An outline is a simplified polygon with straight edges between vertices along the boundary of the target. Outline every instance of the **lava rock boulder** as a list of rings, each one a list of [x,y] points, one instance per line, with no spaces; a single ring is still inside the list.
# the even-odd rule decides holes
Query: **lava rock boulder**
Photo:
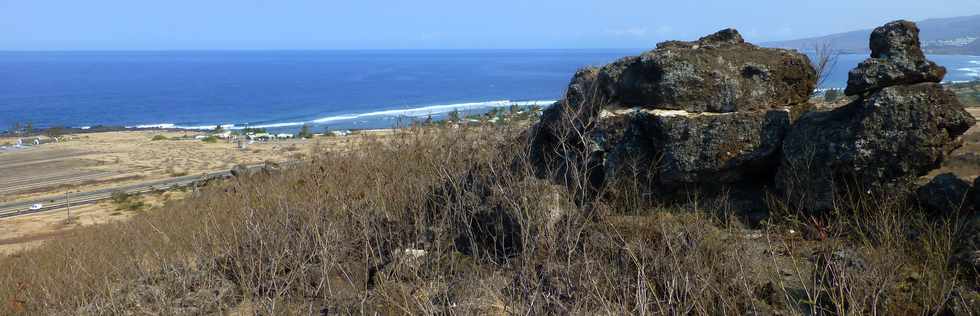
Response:
[[[659,44],[656,49],[637,56],[626,57],[604,67],[599,71],[598,76],[601,98],[613,105],[624,107],[641,107],[653,109],[684,110],[691,112],[732,112],[750,110],[762,110],[806,102],[816,85],[817,76],[808,57],[793,50],[762,48],[745,42],[736,30],[727,29],[692,42],[671,41]]]
[[[954,174],[950,173],[944,173],[933,178],[930,182],[916,190],[916,195],[917,199],[922,206],[936,214],[952,214],[958,212],[968,211],[972,210],[974,206],[973,195],[973,189],[971,183],[958,177]]]
[[[807,113],[796,122],[783,143],[782,160],[776,181],[790,200],[813,210],[826,210],[833,207],[838,190],[856,190],[867,193],[882,193],[893,190],[908,189],[907,185],[915,178],[939,167],[946,154],[962,144],[958,137],[975,124],[974,118],[964,110],[954,93],[934,82],[887,87],[842,107],[829,111]]]
[[[892,22],[877,28],[872,32],[870,42],[871,58],[866,60],[849,72],[848,84],[844,94],[855,95],[895,85],[904,85],[928,82],[940,82],[946,74],[946,69],[926,59],[919,42],[919,28],[912,22],[900,20]]]
[[[691,185],[698,186],[735,183],[750,178],[764,177],[774,175],[781,143],[790,126],[790,112],[788,108],[763,111],[724,113],[695,113],[673,110],[637,110],[630,113],[630,125],[627,129],[627,134],[619,147],[610,149],[611,154],[607,163],[611,170],[628,170],[638,156],[644,158],[643,162],[651,164],[646,169],[655,172],[654,180],[660,190],[675,190]]]

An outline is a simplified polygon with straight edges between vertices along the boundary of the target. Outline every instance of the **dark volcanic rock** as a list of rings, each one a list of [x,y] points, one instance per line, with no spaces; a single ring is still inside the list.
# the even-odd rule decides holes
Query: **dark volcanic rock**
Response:
[[[956,212],[972,210],[973,207],[971,183],[958,177],[950,172],[936,176],[929,183],[916,190],[916,196],[920,203],[926,208],[938,214],[951,214]]]
[[[974,274],[980,272],[980,216],[974,215],[966,221],[965,225],[954,241],[954,245],[953,262],[962,268]]]
[[[664,191],[706,184],[727,185],[757,174],[774,173],[781,141],[790,126],[789,107],[806,102],[816,84],[816,74],[806,55],[789,50],[762,48],[745,42],[737,31],[729,29],[689,42],[672,41],[659,44],[657,48],[640,56],[627,57],[600,68],[588,68],[578,71],[570,83],[563,100],[546,110],[539,123],[529,130],[530,156],[539,177],[548,177],[568,185],[569,179],[598,188],[624,172],[657,177],[652,183]]]
[[[940,82],[946,74],[946,69],[926,59],[921,49],[919,41],[919,30],[914,22],[904,21],[894,21],[874,30],[871,35],[870,47],[872,52],[871,58],[866,60],[850,71],[847,87],[844,94],[854,95],[894,85],[909,84],[928,82]]]
[[[638,110],[631,113],[625,139],[617,147],[608,149],[610,157],[607,167],[612,171],[622,169],[634,161],[652,162],[652,167],[658,187],[663,190],[671,190],[690,185],[721,185],[734,183],[755,175],[771,174],[775,172],[776,154],[790,125],[790,114],[788,108],[775,110],[731,113],[693,113],[665,110]]]
[[[881,193],[908,184],[911,178],[921,176],[938,167],[945,155],[960,144],[958,137],[975,123],[974,118],[966,112],[954,94],[934,82],[913,85],[888,87],[873,93],[868,97],[831,111],[807,113],[796,122],[784,141],[782,163],[776,179],[779,186],[793,201],[814,210],[827,210],[834,206],[835,190],[856,189],[865,192]]]
[[[694,112],[729,112],[749,110],[762,110],[806,102],[816,84],[816,75],[808,57],[795,51],[759,47],[745,42],[736,30],[728,29],[692,42],[675,41],[662,43],[654,50],[641,55],[621,59],[602,68],[598,73],[601,97],[610,104],[625,107],[641,107],[655,109],[673,109]]]
[[[974,210],[980,210],[980,176],[979,176],[974,179],[973,186],[973,196]]]

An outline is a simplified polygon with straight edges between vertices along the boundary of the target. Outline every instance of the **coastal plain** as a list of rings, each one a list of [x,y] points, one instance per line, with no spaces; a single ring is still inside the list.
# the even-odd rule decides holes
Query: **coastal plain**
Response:
[[[7,147],[0,151],[0,204],[41,199],[53,201],[62,201],[74,193],[114,188],[189,175],[199,175],[228,170],[238,165],[253,165],[265,163],[280,163],[301,159],[313,152],[339,150],[370,137],[384,137],[390,130],[364,131],[341,137],[318,136],[312,139],[289,139],[250,143],[243,148],[234,140],[218,140],[212,143],[194,138],[204,132],[154,130],[89,133],[62,135],[59,140],[35,146],[14,147],[17,138],[0,138],[0,143]],[[97,203],[72,207],[72,220],[68,221],[64,210],[21,215],[0,220],[0,256],[41,244],[44,240],[66,236],[74,228],[130,218],[138,212],[131,210],[121,210],[119,205],[111,201],[102,201]],[[156,207],[168,201],[180,199],[186,194],[180,191],[169,191],[143,194],[139,197],[145,209]],[[35,138],[22,138],[25,144]]]

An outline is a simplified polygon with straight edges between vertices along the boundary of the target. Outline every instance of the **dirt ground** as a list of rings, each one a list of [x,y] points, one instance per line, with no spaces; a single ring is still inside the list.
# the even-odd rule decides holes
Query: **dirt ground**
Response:
[[[207,143],[192,138],[200,133],[163,131],[129,131],[67,135],[63,141],[16,149],[0,149],[0,202],[12,202],[50,196],[59,196],[68,191],[74,192],[116,187],[154,180],[225,170],[240,164],[255,164],[269,161],[278,162],[298,159],[320,150],[342,150],[369,137],[382,137],[390,134],[392,130],[374,130],[341,137],[320,137],[304,140],[287,140],[251,143],[244,149],[239,149],[237,142],[223,141]],[[45,240],[62,237],[79,227],[127,219],[134,215],[134,211],[120,211],[113,202],[104,202],[72,208],[72,223],[66,223],[66,211],[59,210],[0,219],[0,256],[39,245]],[[183,194],[177,190],[160,194],[146,194],[141,197],[150,207],[161,205],[165,201],[183,198]],[[15,143],[16,139],[0,138],[0,144]],[[158,135],[164,135],[169,140],[151,140]]]
[[[44,241],[65,236],[76,228],[128,219],[140,212],[150,211],[154,208],[161,206],[168,201],[179,200],[187,194],[179,191],[166,192],[142,195],[138,198],[147,205],[141,210],[124,210],[114,203],[109,201],[104,201],[99,203],[75,207],[71,208],[71,218],[69,222],[67,210],[53,211],[14,217],[0,220],[0,256],[8,255],[22,250],[31,248],[41,245]]]
[[[91,190],[188,175],[199,174],[230,169],[239,164],[255,164],[269,161],[278,162],[297,159],[309,154],[314,147],[338,148],[347,143],[356,141],[366,135],[380,134],[385,131],[376,131],[343,137],[318,137],[313,139],[258,142],[249,145],[244,149],[239,149],[236,142],[222,140],[211,144],[192,138],[202,133],[151,131],[126,131],[72,135],[65,136],[64,141],[16,149],[0,149],[0,202],[19,201],[43,196],[63,194],[68,191]],[[15,142],[12,138],[0,139],[0,144]],[[154,136],[163,135],[168,140],[152,140]]]

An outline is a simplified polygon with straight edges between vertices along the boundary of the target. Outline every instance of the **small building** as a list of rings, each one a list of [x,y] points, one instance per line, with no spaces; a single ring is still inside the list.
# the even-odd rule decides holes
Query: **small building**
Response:
[[[351,131],[349,130],[337,130],[333,131],[330,131],[329,134],[333,136],[347,136],[351,134]]]
[[[213,136],[214,136],[221,139],[228,139],[232,137],[232,132],[230,131],[224,131],[224,132],[213,134]]]
[[[274,136],[268,133],[254,133],[256,134],[247,135],[248,139],[251,140],[267,141],[272,139]]]
[[[294,138],[294,136],[293,134],[285,133],[279,133],[281,134],[276,134],[275,137],[279,139],[290,139]]]

